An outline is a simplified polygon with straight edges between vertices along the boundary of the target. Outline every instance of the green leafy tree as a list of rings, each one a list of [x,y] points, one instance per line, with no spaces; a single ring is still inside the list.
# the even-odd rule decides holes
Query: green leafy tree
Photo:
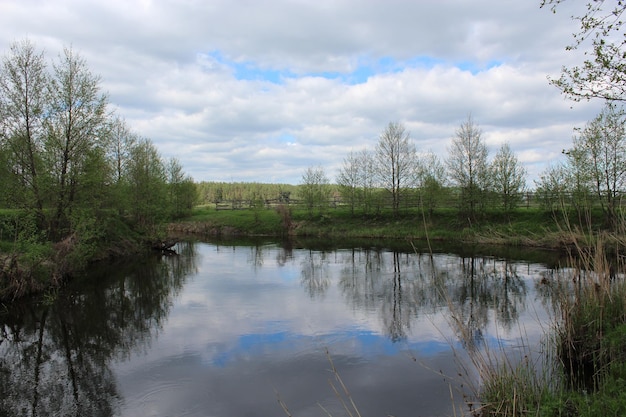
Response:
[[[501,206],[505,212],[509,212],[517,207],[522,198],[522,194],[526,187],[526,170],[519,162],[508,143],[503,143],[491,163],[491,172],[493,189],[499,197],[501,202]]]
[[[564,163],[560,163],[548,166],[536,181],[535,179],[536,193],[537,197],[544,208],[554,213],[565,208],[569,203],[569,197],[571,194],[571,181],[569,169]]]
[[[101,141],[105,135],[106,109],[107,103],[106,96],[100,92],[100,79],[91,73],[84,59],[72,50],[66,48],[54,68],[53,77],[49,84],[50,114],[47,120],[47,133],[45,143],[45,158],[55,202],[55,212],[53,223],[57,228],[62,227],[69,217],[78,197],[87,167],[87,155],[102,145]]]
[[[132,147],[126,175],[129,187],[131,206],[131,210],[135,223],[143,229],[150,229],[167,218],[168,209],[167,198],[167,178],[166,169],[159,153],[150,140],[143,139],[138,141],[136,145]]]
[[[585,58],[583,64],[574,66],[562,68],[561,76],[557,79],[552,79],[551,83],[559,88],[568,97],[575,100],[598,98],[609,100],[626,100],[626,34],[623,16],[626,6],[626,2],[621,1],[592,0],[587,2],[584,10],[577,16],[572,17],[580,23],[580,30],[574,34],[573,43],[567,46],[566,50],[576,50],[585,48]],[[549,6],[555,14],[559,5],[568,0],[542,0],[541,7]]]
[[[131,130],[123,119],[119,117],[113,117],[109,122],[106,131],[107,152],[106,156],[111,167],[112,175],[110,187],[116,203],[115,207],[120,215],[124,215],[130,206],[129,194],[129,184],[125,176],[128,166],[131,162],[131,151],[138,141],[138,135]]]
[[[195,200],[195,184],[182,170],[179,161],[172,161],[167,179],[164,165],[153,145],[147,140],[140,141],[123,120],[109,111],[106,95],[101,92],[100,78],[91,73],[84,59],[71,49],[66,48],[56,61],[49,66],[45,64],[43,53],[39,53],[29,40],[13,43],[9,54],[3,57],[0,69],[0,156],[2,180],[0,186],[2,205],[33,210],[38,226],[54,240],[63,238],[89,228],[84,224],[106,225],[104,214],[114,212],[125,217],[131,209],[136,220],[143,225],[166,219],[162,214],[178,215],[189,209]]]
[[[566,157],[566,162],[564,166],[566,170],[567,182],[570,193],[569,199],[570,205],[575,208],[579,215],[579,219],[588,218],[589,210],[592,204],[591,199],[592,191],[590,187],[591,180],[589,168],[586,162],[584,153],[579,149],[573,148],[568,151],[564,150],[563,153]]]
[[[540,178],[536,183],[536,192],[543,206],[554,213],[563,213],[567,215],[572,208],[578,218],[578,224],[587,226],[592,203],[591,198],[592,193],[589,187],[589,177],[588,172],[585,168],[582,156],[577,150],[564,152],[566,159],[560,163],[551,165],[541,174]],[[566,222],[571,223],[568,216]]]
[[[2,150],[4,172],[2,178],[6,202],[25,208],[35,208],[40,219],[44,217],[44,196],[42,180],[43,163],[42,154],[47,106],[47,89],[49,81],[43,54],[36,51],[35,46],[29,40],[13,43],[9,54],[4,57],[0,71],[0,146]]]
[[[172,157],[167,165],[168,195],[168,199],[171,213],[174,218],[179,218],[191,213],[191,210],[196,199],[196,189],[192,179],[184,173],[183,168],[178,159]]]
[[[126,166],[130,160],[130,154],[133,147],[138,142],[138,136],[131,130],[123,119],[119,117],[114,117],[110,122],[107,128],[107,137],[109,157],[114,168],[114,182],[118,183],[122,180]]]

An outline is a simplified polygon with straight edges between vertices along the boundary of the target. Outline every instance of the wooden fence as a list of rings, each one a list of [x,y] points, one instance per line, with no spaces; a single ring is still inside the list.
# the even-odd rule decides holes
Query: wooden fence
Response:
[[[516,207],[521,208],[534,208],[538,207],[553,208],[565,206],[570,207],[576,206],[575,202],[586,207],[600,206],[600,201],[597,197],[588,195],[583,199],[572,194],[546,195],[542,193],[526,192],[518,195]],[[231,210],[268,209],[283,205],[306,208],[305,200],[295,199],[276,198],[263,200],[243,199],[223,200],[211,203],[216,210]],[[390,195],[386,196],[379,195],[366,202],[360,201],[354,204],[354,208],[362,208],[366,206],[372,209],[390,209],[394,206]],[[410,194],[401,197],[399,204],[400,209],[411,209],[424,207],[425,200],[419,194]],[[461,205],[460,195],[453,193],[449,193],[444,197],[437,197],[434,208],[457,208]],[[338,194],[331,197],[322,204],[315,204],[315,208],[323,207],[330,208],[346,207],[350,206],[349,202],[343,200]],[[484,207],[491,208],[502,208],[502,197],[492,193],[479,203]],[[626,192],[618,197],[620,206],[626,206]]]

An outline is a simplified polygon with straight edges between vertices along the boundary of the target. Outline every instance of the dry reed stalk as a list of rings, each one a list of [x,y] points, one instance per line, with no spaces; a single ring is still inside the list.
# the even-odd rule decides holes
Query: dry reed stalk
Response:
[[[276,394],[277,400],[279,404],[285,413],[287,417],[293,417],[286,405],[282,400],[279,393],[275,388],[274,390]]]
[[[329,379],[329,383],[335,394],[341,403],[348,415],[348,416],[353,417],[356,415],[358,417],[362,417],[349,391],[346,386],[343,382],[335,366],[333,361],[327,348],[326,349],[326,355],[329,362],[331,366],[331,370],[335,378],[339,383],[343,392],[342,393],[338,390],[333,382]],[[350,407],[346,402],[346,398],[350,402]],[[354,415],[352,411],[354,411]]]

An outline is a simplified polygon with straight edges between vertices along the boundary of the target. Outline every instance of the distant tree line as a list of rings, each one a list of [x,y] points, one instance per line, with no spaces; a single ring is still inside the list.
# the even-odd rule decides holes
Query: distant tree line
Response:
[[[539,206],[551,212],[575,210],[581,218],[589,218],[591,211],[599,207],[606,228],[615,228],[621,215],[622,197],[626,192],[626,120],[624,110],[608,102],[602,112],[582,129],[578,129],[571,148],[563,151],[566,157],[564,162],[548,167],[535,184],[535,190],[529,191],[526,181],[527,172],[507,142],[503,143],[492,159],[482,137],[482,131],[471,116],[457,128],[449,146],[447,158],[441,159],[429,150],[419,152],[403,124],[393,121],[384,129],[375,148],[352,151],[345,157],[333,186],[320,166],[307,168],[294,195],[312,213],[315,208],[320,214],[331,204],[337,204],[339,195],[341,204],[349,206],[353,213],[376,213],[383,209],[391,209],[396,215],[404,208],[420,207],[429,214],[442,207],[458,209],[460,217],[470,222],[478,220],[490,209],[510,214],[522,204]]]
[[[56,61],[50,63],[29,39],[13,43],[0,68],[0,206],[30,213],[30,220],[42,239],[55,241],[77,233],[97,239],[106,239],[112,225],[121,222],[139,231],[147,231],[162,221],[189,213],[195,201],[196,189],[192,179],[185,172],[177,159],[164,160],[151,141],[136,134],[110,108],[106,94],[102,92],[100,78],[90,71],[84,59],[71,48],[65,48]]]
[[[299,186],[290,184],[276,184],[252,182],[215,182],[206,181],[197,183],[198,202],[201,204],[218,204],[224,202],[228,202],[237,206],[246,206],[251,202],[258,201],[278,203],[289,203],[290,201],[299,199],[298,191]]]
[[[345,159],[337,177],[337,185],[342,198],[352,209],[369,211],[377,209],[381,201],[390,201],[393,212],[398,214],[406,201],[419,201],[421,206],[430,214],[444,203],[448,206],[453,199],[463,217],[474,221],[488,206],[497,207],[509,213],[520,203],[526,189],[525,170],[507,143],[503,144],[490,163],[488,159],[488,150],[482,138],[482,131],[472,118],[468,117],[457,129],[448,150],[448,159],[442,160],[430,150],[418,150],[403,124],[396,122],[390,122],[379,137],[378,142],[374,150],[363,149],[357,152],[351,152]],[[382,194],[375,190],[384,190]]]
[[[418,201],[425,210],[431,213],[437,207],[455,205],[464,219],[475,220],[489,208],[498,209],[509,214],[522,203],[528,204],[527,172],[506,142],[501,145],[494,157],[490,161],[488,150],[482,138],[482,130],[469,116],[457,129],[449,147],[447,158],[443,161],[430,151],[418,152],[403,124],[391,122],[381,134],[375,150],[364,149],[351,153],[345,158],[336,180],[341,199],[354,210],[371,211],[379,205],[381,199],[388,201],[396,214],[403,206],[403,201]],[[566,157],[564,162],[548,167],[535,184],[534,199],[548,210],[564,210],[572,208],[585,216],[595,207],[600,207],[606,227],[615,228],[621,215],[622,197],[626,192],[626,112],[608,101],[601,113],[581,129],[577,129],[571,148],[563,151]],[[302,183],[312,185],[311,176],[305,173]],[[384,195],[376,190],[385,190]]]
[[[602,112],[583,128],[576,129],[571,148],[563,150],[564,161],[549,166],[535,182],[534,190],[527,186],[527,172],[507,142],[503,143],[491,159],[480,128],[470,116],[459,125],[450,141],[447,158],[442,159],[429,150],[419,152],[402,123],[391,122],[383,131],[375,148],[352,151],[346,156],[334,182],[330,181],[322,166],[306,167],[299,185],[250,183],[202,182],[197,185],[201,204],[215,204],[217,208],[241,208],[258,207],[258,201],[268,205],[287,204],[304,208],[311,214],[322,214],[332,206],[347,206],[355,214],[376,214],[387,209],[398,215],[404,210],[418,207],[430,215],[438,208],[453,208],[458,210],[460,218],[469,222],[477,221],[491,209],[509,215],[520,206],[541,208],[549,212],[574,210],[581,219],[588,218],[592,210],[600,210],[604,224],[607,228],[615,228],[622,213],[623,197],[626,193],[626,112],[608,102]]]

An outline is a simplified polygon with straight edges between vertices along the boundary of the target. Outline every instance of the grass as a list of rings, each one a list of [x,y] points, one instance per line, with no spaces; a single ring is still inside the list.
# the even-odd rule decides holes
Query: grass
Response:
[[[572,258],[573,268],[564,269],[551,281],[546,283],[552,293],[556,319],[551,332],[547,334],[547,349],[541,361],[533,361],[530,354],[511,361],[503,352],[491,352],[487,350],[474,350],[469,352],[472,362],[479,373],[481,385],[475,392],[481,403],[474,411],[474,416],[513,416],[564,417],[621,416],[626,415],[626,333],[626,284],[624,263],[615,261],[614,253],[606,253],[607,244],[614,248],[614,240],[605,235],[596,235],[592,246],[588,235],[583,246],[576,246],[576,257]]]
[[[348,207],[330,208],[320,213],[316,211],[312,214],[304,208],[291,207],[287,208],[289,217],[288,228],[284,222],[286,214],[274,209],[238,210],[216,210],[214,206],[203,206],[194,208],[191,216],[174,225],[173,228],[182,231],[220,235],[268,235],[279,236],[283,235],[317,237],[423,240],[444,241],[506,244],[520,246],[552,246],[560,244],[562,239],[552,217],[538,208],[524,208],[505,215],[499,212],[485,213],[480,220],[472,222],[459,216],[458,210],[445,208],[437,209],[431,214],[425,213],[418,209],[405,209],[396,214],[389,210],[381,210],[373,212],[358,212],[352,213]]]
[[[283,232],[281,225],[281,218],[276,210],[250,210],[246,209],[240,210],[216,210],[214,206],[198,206],[192,211],[192,215],[177,222],[172,226],[190,232],[211,234],[258,235],[276,235],[280,236]]]

